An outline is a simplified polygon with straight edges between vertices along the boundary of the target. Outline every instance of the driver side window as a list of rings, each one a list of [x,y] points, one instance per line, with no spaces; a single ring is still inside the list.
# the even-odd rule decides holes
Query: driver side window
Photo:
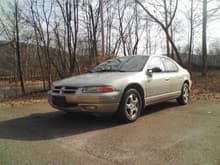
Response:
[[[159,72],[164,72],[165,71],[163,63],[160,57],[153,57],[148,65],[148,68],[146,69],[159,70],[161,71]]]

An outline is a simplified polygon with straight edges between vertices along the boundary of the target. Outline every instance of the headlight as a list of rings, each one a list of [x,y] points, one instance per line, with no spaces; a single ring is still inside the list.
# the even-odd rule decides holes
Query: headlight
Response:
[[[86,87],[82,89],[82,92],[85,93],[103,93],[110,92],[114,91],[113,87],[109,86],[101,86],[97,87]]]

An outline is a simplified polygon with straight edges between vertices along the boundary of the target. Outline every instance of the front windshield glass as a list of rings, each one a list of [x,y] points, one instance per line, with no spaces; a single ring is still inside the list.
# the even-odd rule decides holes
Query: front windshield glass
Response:
[[[148,59],[148,56],[129,56],[125,57],[120,57],[109,60],[95,67],[92,71],[93,72],[137,72],[142,71]]]

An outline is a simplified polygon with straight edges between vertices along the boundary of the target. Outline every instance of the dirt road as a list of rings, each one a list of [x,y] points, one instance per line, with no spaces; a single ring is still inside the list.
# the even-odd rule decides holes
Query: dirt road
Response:
[[[100,118],[82,115],[68,115],[64,113],[56,111],[46,104],[38,104],[19,107],[0,107],[0,164],[97,164],[144,164],[157,165],[155,164],[201,165],[205,164],[210,165],[220,165],[220,103],[203,101],[199,101],[186,106],[177,106],[175,102],[164,103],[159,105],[148,107],[140,118],[135,123],[129,124],[122,124],[111,118]]]

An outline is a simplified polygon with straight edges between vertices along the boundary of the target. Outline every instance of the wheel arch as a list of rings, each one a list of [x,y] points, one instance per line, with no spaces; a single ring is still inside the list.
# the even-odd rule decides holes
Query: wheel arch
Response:
[[[121,103],[121,100],[127,90],[133,88],[137,90],[140,94],[142,99],[142,106],[144,109],[145,103],[145,98],[144,100],[145,96],[145,93],[143,88],[140,84],[136,83],[132,83],[128,85],[127,85],[124,90],[121,96],[120,101]]]
[[[189,86],[190,84],[189,80],[184,80],[184,83],[183,84],[187,83]]]
[[[191,80],[185,79],[183,83],[184,85],[185,83],[189,86],[189,90],[191,90],[192,83],[189,81]]]

